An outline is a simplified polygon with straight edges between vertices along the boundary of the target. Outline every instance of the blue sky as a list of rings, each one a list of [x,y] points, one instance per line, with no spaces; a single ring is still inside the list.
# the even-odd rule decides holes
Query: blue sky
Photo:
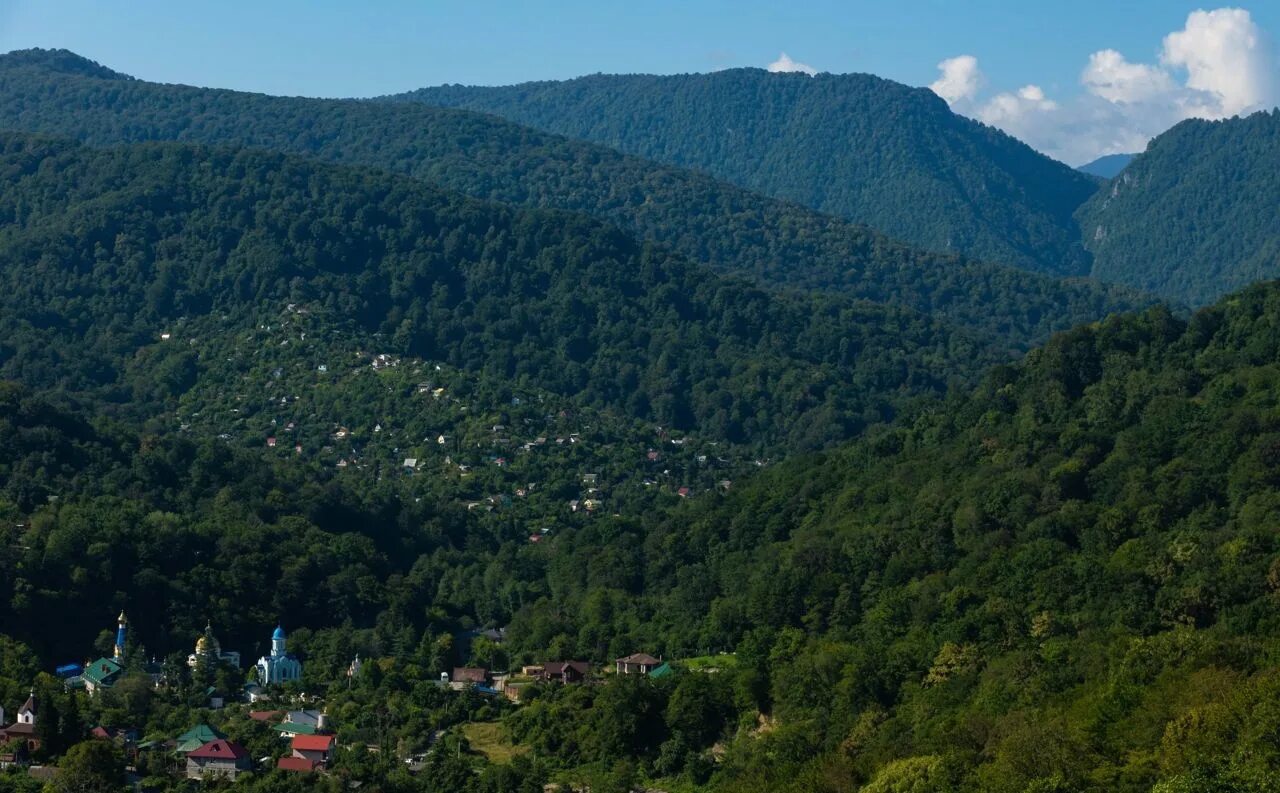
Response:
[[[736,66],[766,66],[784,51],[794,60],[831,72],[866,71],[918,86],[937,80],[940,60],[970,54],[980,63],[982,94],[966,98],[975,102],[1032,85],[1060,104],[1083,92],[1080,74],[1094,51],[1116,50],[1133,63],[1157,63],[1165,36],[1182,28],[1198,4],[1161,0],[1044,2],[909,0],[870,2],[795,0],[789,3],[704,0],[677,2],[469,2],[242,0],[130,0],[120,3],[85,0],[0,0],[0,51],[36,46],[68,48],[123,72],[153,80],[313,96],[368,96],[447,82],[490,84],[570,77],[591,72],[689,72]],[[1280,1],[1244,3],[1258,30],[1280,32]]]

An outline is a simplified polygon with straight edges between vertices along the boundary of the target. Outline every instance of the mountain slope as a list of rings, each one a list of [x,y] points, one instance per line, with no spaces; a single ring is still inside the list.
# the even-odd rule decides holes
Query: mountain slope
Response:
[[[1081,247],[1072,212],[1097,189],[1092,180],[999,131],[952,113],[943,100],[927,89],[915,89],[870,75],[776,74],[756,69],[734,69],[704,75],[597,75],[561,82],[532,83],[498,88],[447,86],[417,90],[391,99],[490,112],[538,128],[615,147],[627,153],[683,167],[699,169],[739,185],[869,225],[890,235],[933,250],[955,252],[1061,276],[1087,274],[1089,257]]]
[[[643,419],[732,441],[801,447],[825,444],[891,414],[894,403],[913,394],[935,392],[999,356],[969,336],[911,312],[836,297],[768,293],[739,280],[723,277],[591,219],[560,212],[523,211],[456,196],[403,177],[294,159],[279,154],[156,144],[102,150],[19,135],[0,137],[0,303],[3,307],[0,373],[33,386],[71,388],[128,404],[153,388],[172,397],[188,389],[203,367],[197,355],[178,345],[156,347],[154,367],[135,372],[168,324],[182,317],[225,316],[242,323],[285,302],[315,301],[370,333],[383,333],[386,351],[430,359],[518,384],[525,383]]]
[[[408,104],[293,99],[87,76],[98,67],[66,53],[30,51],[0,56],[0,128],[68,135],[96,145],[149,140],[175,140],[261,147],[410,174],[479,197],[524,205],[586,212],[722,271],[748,275],[766,284],[830,290],[858,298],[904,305],[1005,339],[1018,348],[1060,329],[1149,301],[1123,290],[1086,283],[1066,283],[1012,269],[915,251],[871,232],[788,203],[768,199],[699,174],[655,165],[599,146],[569,141],[480,114]]]
[[[722,739],[711,787],[726,790],[859,790],[1030,791],[1272,790],[1280,762],[1275,746],[1280,573],[1280,398],[1280,284],[1269,283],[1232,296],[1183,323],[1161,308],[1064,333],[1017,365],[998,367],[977,390],[904,426],[839,451],[781,464],[720,499],[655,519],[633,535],[642,572],[605,616],[587,617],[585,606],[609,598],[608,586],[565,577],[555,597],[531,606],[511,625],[511,635],[543,641],[554,635],[622,635],[618,643],[680,658],[712,648],[737,648],[722,670],[737,705],[700,732],[684,768],[699,769],[697,755]],[[581,735],[569,702],[526,710],[511,719],[517,733],[568,762]],[[592,560],[601,551],[578,535],[559,538],[561,552]],[[672,768],[671,747],[653,742],[643,751],[656,766]]]
[[[1280,110],[1222,121],[1185,121],[1158,137],[1110,185],[1079,209],[1078,216],[1094,258],[1093,276],[1104,280],[1126,284],[1191,304],[1203,304],[1254,281],[1280,276],[1280,187],[1274,175],[1280,171]]]

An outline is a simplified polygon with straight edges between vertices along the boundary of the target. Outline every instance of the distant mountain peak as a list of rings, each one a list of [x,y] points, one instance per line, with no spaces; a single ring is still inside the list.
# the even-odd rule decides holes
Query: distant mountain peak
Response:
[[[1105,179],[1111,179],[1118,175],[1137,155],[1127,153],[1105,155],[1077,168],[1078,171]]]
[[[70,74],[75,74],[103,79],[122,80],[135,80],[131,76],[115,71],[69,50],[33,48],[13,51],[0,55],[0,68],[34,67],[49,71]]]

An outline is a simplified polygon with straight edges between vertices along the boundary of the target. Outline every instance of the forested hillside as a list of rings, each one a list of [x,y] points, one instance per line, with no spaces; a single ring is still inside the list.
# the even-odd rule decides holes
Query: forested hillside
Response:
[[[1279,759],[1274,743],[1280,547],[1273,530],[1280,493],[1275,467],[1280,286],[1269,284],[1240,293],[1184,322],[1160,309],[1063,334],[1021,364],[997,368],[977,390],[846,449],[784,464],[719,496],[671,509],[561,524],[543,543],[476,531],[472,515],[433,499],[407,499],[395,483],[324,481],[302,465],[234,450],[218,442],[109,434],[9,387],[0,402],[4,438],[41,432],[63,459],[59,500],[25,510],[0,504],[12,534],[0,550],[0,582],[17,626],[55,619],[61,630],[36,634],[42,648],[66,652],[128,602],[142,644],[173,654],[210,614],[239,642],[281,612],[309,626],[293,635],[309,662],[308,691],[336,679],[352,651],[379,660],[380,673],[331,691],[349,741],[394,730],[410,747],[465,718],[498,719],[520,761],[498,765],[467,753],[457,732],[431,754],[437,772],[411,780],[393,766],[353,755],[340,763],[341,778],[395,780],[404,790],[515,790],[557,778],[617,791],[639,783],[680,790],[879,791],[1269,791]],[[598,685],[539,687],[515,710],[462,698],[450,705],[429,681],[435,669],[466,661],[515,664],[565,656],[605,661],[638,648],[670,658],[679,671],[664,680],[608,677]],[[511,616],[505,646],[475,645],[466,657],[448,639],[466,613],[453,611],[453,598],[474,599]],[[113,724],[177,713],[115,698],[93,704],[92,716]],[[39,485],[46,470],[21,463],[37,450],[4,444],[0,461]],[[35,661],[9,644],[0,684]]]
[[[776,74],[757,69],[731,69],[703,75],[596,75],[560,82],[530,83],[498,88],[447,86],[422,89],[388,99],[484,111],[545,130],[607,145],[648,159],[707,172],[741,186],[846,218],[932,250],[953,252],[1061,276],[1087,275],[1090,264],[1071,213],[1097,189],[1092,179],[1042,155],[1004,133],[955,114],[930,90],[909,87],[867,74]]]
[[[150,83],[122,78],[66,52],[28,51],[0,56],[0,127],[70,136],[98,145],[132,141],[171,140],[255,146],[406,173],[478,197],[531,206],[564,209],[592,214],[640,237],[661,242],[691,260],[774,285],[821,289],[936,314],[962,326],[1002,337],[1013,347],[1023,347],[1058,330],[1148,301],[1127,291],[1085,282],[1067,283],[1014,269],[916,251],[869,231],[795,205],[766,198],[702,175],[624,156],[605,147],[567,140],[481,114],[409,104],[294,99]]]
[[[0,252],[4,332],[0,346],[0,373],[34,387],[90,393],[134,413],[187,390],[208,366],[190,346],[158,344],[179,317],[222,316],[242,325],[289,302],[319,304],[367,333],[382,333],[383,351],[434,360],[517,384],[525,384],[642,419],[731,441],[787,449],[826,445],[892,415],[894,405],[915,394],[938,393],[1000,356],[979,341],[913,312],[830,296],[770,293],[712,272],[590,219],[565,213],[514,210],[449,194],[410,179],[287,158],[279,154],[158,144],[103,150],[20,135],[0,137]]]
[[[1187,120],[1154,139],[1117,179],[1082,207],[1077,214],[1093,257],[1095,278],[1129,285],[1197,306],[1256,281],[1280,276],[1280,184],[1274,177],[1280,170],[1280,110],[1220,121]]]
[[[640,739],[647,769],[707,776],[713,789],[801,791],[1270,791],[1280,759],[1275,742],[1280,575],[1277,385],[1280,375],[1280,286],[1269,284],[1240,293],[1182,323],[1161,309],[1065,333],[1018,365],[997,368],[972,396],[954,400],[914,422],[844,450],[782,465],[725,498],[664,517],[634,538],[636,576],[612,583],[562,583],[559,597],[519,613],[511,631],[540,645],[559,632],[590,633],[606,613],[605,634],[630,633],[642,645],[679,659],[707,647],[737,647],[733,672],[707,688],[698,727]],[[573,749],[575,703],[541,703],[510,718],[514,733],[570,763],[585,759]],[[729,745],[710,767],[701,762],[717,739]],[[581,541],[561,536],[561,552],[588,554]]]

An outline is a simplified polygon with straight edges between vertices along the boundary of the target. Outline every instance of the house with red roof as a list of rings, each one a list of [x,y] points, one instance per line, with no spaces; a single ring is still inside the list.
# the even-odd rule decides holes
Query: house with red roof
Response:
[[[301,773],[311,773],[319,770],[318,766],[311,761],[304,758],[289,756],[278,758],[276,767],[280,770]]]
[[[208,777],[220,777],[233,781],[241,774],[252,770],[252,761],[246,749],[236,742],[219,737],[186,754],[187,763],[186,776],[191,779],[200,779]]]
[[[310,764],[309,770],[326,768],[337,745],[337,738],[332,735],[298,735],[293,737],[291,744],[292,757],[282,759],[300,760]],[[286,770],[299,770],[301,769],[289,766]],[[298,765],[291,762],[290,766]]]

